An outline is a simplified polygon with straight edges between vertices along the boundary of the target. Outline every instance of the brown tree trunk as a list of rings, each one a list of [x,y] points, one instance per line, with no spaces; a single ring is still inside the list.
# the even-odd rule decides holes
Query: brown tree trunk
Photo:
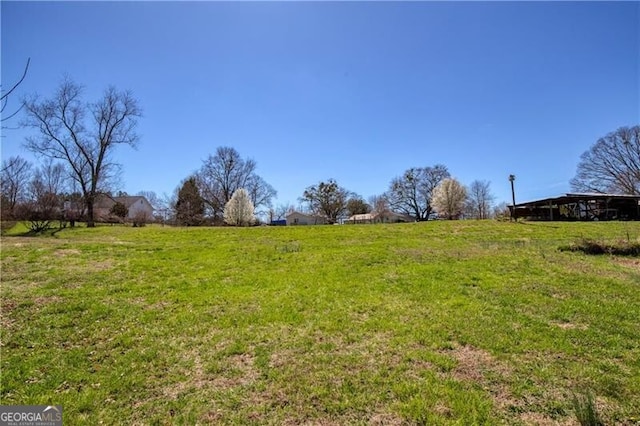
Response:
[[[93,200],[88,200],[87,203],[87,227],[91,228],[95,227],[94,214],[94,204]]]

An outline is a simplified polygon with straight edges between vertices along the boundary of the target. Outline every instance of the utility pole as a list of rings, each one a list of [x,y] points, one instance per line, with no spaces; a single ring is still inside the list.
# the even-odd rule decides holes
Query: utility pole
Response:
[[[511,184],[512,200],[511,219],[513,221],[515,221],[515,196],[514,187],[515,175],[511,174],[509,176],[509,180]]]

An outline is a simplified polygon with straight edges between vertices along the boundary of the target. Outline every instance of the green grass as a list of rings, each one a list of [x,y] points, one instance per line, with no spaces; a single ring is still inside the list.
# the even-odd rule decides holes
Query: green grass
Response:
[[[110,227],[65,229],[49,237],[2,237],[1,404],[62,404],[67,424],[203,424],[550,424],[576,421],[574,394],[591,394],[605,424],[637,424],[640,418],[640,260],[634,257],[598,256],[558,250],[583,238],[607,242],[640,237],[639,223],[503,223],[482,221],[434,222],[405,225],[231,228]]]

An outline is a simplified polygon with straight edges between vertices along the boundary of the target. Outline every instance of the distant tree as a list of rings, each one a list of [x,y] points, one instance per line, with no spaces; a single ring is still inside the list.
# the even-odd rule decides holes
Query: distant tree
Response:
[[[452,219],[459,218],[463,210],[465,201],[467,196],[465,187],[455,179],[451,178],[446,178],[434,189],[431,203],[439,215]]]
[[[63,161],[68,166],[71,176],[79,186],[86,206],[87,218],[87,226],[91,227],[95,226],[94,213],[94,203],[98,194],[107,191],[106,185],[117,169],[117,164],[110,159],[116,145],[124,144],[134,146],[138,140],[135,130],[141,111],[137,100],[128,91],[120,92],[113,87],[108,88],[101,99],[94,103],[87,103],[82,100],[83,87],[68,79],[63,80],[54,96],[49,99],[42,100],[35,96],[24,102],[27,118],[24,124],[37,130],[38,135],[27,139],[26,147],[36,154]]]
[[[202,166],[196,175],[202,196],[215,218],[223,215],[224,207],[238,188],[245,188],[255,208],[267,208],[271,206],[271,201],[276,194],[275,189],[256,174],[256,163],[252,160],[244,160],[234,148],[228,147],[218,147],[215,155],[211,155],[204,161]]]
[[[353,194],[348,200],[346,205],[347,213],[350,216],[361,214],[365,214],[371,212],[371,207],[363,198],[358,195]]]
[[[16,211],[15,215],[16,219],[26,221],[29,228],[32,233],[39,233],[47,230],[51,228],[53,222],[56,218],[56,213],[55,209],[58,201],[54,194],[44,193],[39,196],[35,199],[30,199],[16,206]]]
[[[578,192],[617,193],[635,195],[640,195],[640,124],[632,127],[622,127],[601,138],[587,151],[583,153],[577,168],[576,176],[570,182],[573,190]]]
[[[31,232],[36,233],[42,232],[50,228],[54,220],[62,220],[61,209],[62,205],[60,196],[61,188],[61,179],[56,175],[61,173],[61,168],[59,164],[55,165],[50,162],[35,171],[28,185],[28,194],[27,201],[23,202],[17,209],[19,213],[17,215],[19,219],[28,221]]]
[[[306,188],[301,201],[307,203],[310,211],[316,214],[326,217],[329,223],[336,223],[341,215],[345,213],[347,205],[347,201],[350,194],[347,190],[339,186],[334,179],[330,179],[326,182],[323,182]]]
[[[35,172],[35,178],[40,180],[46,191],[59,196],[65,192],[70,188],[69,183],[68,175],[67,171],[62,163],[56,162],[52,159],[48,158],[42,164]]]
[[[255,221],[254,210],[255,210],[248,193],[245,189],[241,188],[236,190],[225,206],[224,211],[224,219],[225,223],[235,226],[247,226],[253,224]]]
[[[85,204],[82,197],[82,194],[76,190],[72,185],[66,192],[60,195],[60,198],[63,206],[62,215],[63,220],[70,222],[71,227],[75,227],[75,222],[81,219],[84,215]]]
[[[3,219],[12,218],[16,205],[25,199],[28,190],[27,186],[31,178],[32,165],[26,160],[18,156],[14,156],[2,161],[2,168],[0,172],[0,176],[2,212]]]
[[[501,202],[493,208],[493,212],[492,214],[494,219],[502,221],[505,221],[510,220],[511,216],[511,211],[510,213],[509,205],[505,202]]]
[[[125,204],[124,204],[120,202],[116,202],[111,208],[109,213],[114,216],[118,217],[123,222],[128,213],[128,209]]]
[[[445,165],[438,164],[432,167],[418,168],[411,168],[405,171],[401,177],[393,178],[386,196],[391,207],[406,214],[413,216],[418,221],[428,220],[433,208],[431,201],[434,190],[443,179],[451,177]]]
[[[201,196],[195,177],[190,177],[184,181],[177,195],[177,198],[175,204],[175,212],[177,224],[185,226],[196,226],[202,224],[205,208],[203,199]]]
[[[269,222],[280,220],[284,220],[287,214],[296,209],[292,206],[287,204],[281,204],[273,208],[269,209]]]
[[[488,181],[475,180],[470,184],[467,196],[466,210],[470,216],[479,219],[488,219],[491,215],[492,209],[495,198],[491,193],[490,182]]]
[[[387,222],[391,216],[392,210],[388,200],[387,196],[383,194],[384,195],[374,195],[369,198],[369,203],[372,207],[372,212],[376,217],[376,219],[382,222]]]

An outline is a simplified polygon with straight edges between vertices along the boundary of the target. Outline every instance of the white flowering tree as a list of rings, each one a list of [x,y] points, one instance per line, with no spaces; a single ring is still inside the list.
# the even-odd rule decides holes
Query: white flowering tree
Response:
[[[255,221],[254,212],[255,209],[248,193],[243,187],[235,191],[229,201],[225,205],[223,214],[225,223],[235,226],[249,226]]]
[[[454,219],[459,218],[463,211],[464,206],[467,196],[466,188],[458,181],[452,178],[447,178],[440,182],[433,192],[431,203],[440,216],[443,216],[449,219]]]

